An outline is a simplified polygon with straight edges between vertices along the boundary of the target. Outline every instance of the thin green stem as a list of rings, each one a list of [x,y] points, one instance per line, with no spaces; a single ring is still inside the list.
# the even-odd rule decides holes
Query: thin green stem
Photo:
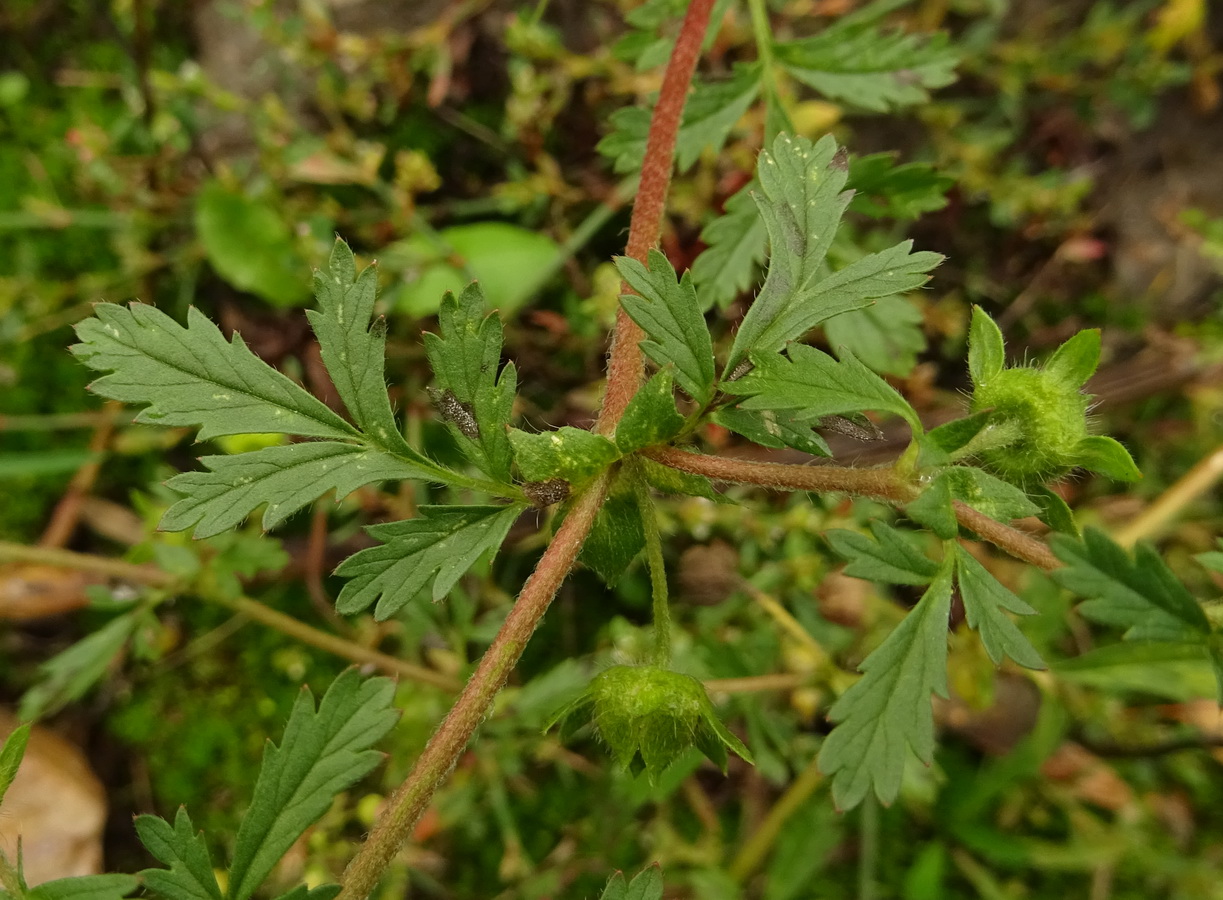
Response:
[[[728,873],[732,880],[740,884],[747,880],[764,862],[790,818],[807,803],[811,796],[824,781],[824,776],[818,768],[818,758],[814,758],[792,783],[773,806],[764,820],[738,852],[728,868]]]
[[[460,687],[456,680],[427,668],[407,662],[318,629],[245,596],[231,597],[208,591],[197,591],[181,579],[154,566],[142,565],[54,548],[34,547],[0,541],[0,562],[20,562],[82,571],[133,582],[168,591],[192,591],[199,599],[225,607],[309,645],[361,665],[370,665],[388,674],[431,685],[450,691],[457,691]]]
[[[344,874],[338,900],[366,900],[384,872],[411,835],[435,793],[469,743],[526,646],[562,582],[572,566],[606,496],[611,476],[605,471],[578,497],[520,594],[511,611],[463,691],[423,751],[409,775],[388,800],[387,807]]]
[[[860,808],[860,834],[858,880],[858,900],[875,900],[877,895],[876,888],[879,857],[879,842],[880,822],[879,803],[873,792],[868,792]]]
[[[654,640],[654,664],[663,667],[670,665],[672,651],[671,620],[666,572],[661,539],[654,501],[648,489],[640,459],[633,457],[628,467],[627,475],[631,481],[641,517],[645,539],[645,547],[652,588]]]

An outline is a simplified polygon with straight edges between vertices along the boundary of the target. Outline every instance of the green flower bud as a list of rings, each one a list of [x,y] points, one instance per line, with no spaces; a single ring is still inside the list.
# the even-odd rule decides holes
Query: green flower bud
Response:
[[[728,748],[751,764],[750,752],[720,721],[702,684],[694,678],[656,666],[616,666],[605,671],[594,678],[580,697],[555,714],[547,727],[563,719],[562,736],[567,736],[587,724],[592,724],[596,734],[608,746],[615,764],[638,771],[644,770],[651,783],[689,748],[695,746],[725,772]]]
[[[970,332],[969,365],[974,387],[971,406],[972,413],[988,413],[988,423],[971,442],[982,462],[1006,480],[1030,488],[1064,475],[1077,466],[1090,469],[1118,480],[1131,481],[1141,477],[1129,453],[1112,438],[1088,435],[1088,414],[1091,397],[1081,390],[1098,365],[1101,342],[1098,330],[1081,331],[1064,343],[1042,368],[1026,367],[1004,368],[1004,349],[1001,331],[979,307],[974,309]]]

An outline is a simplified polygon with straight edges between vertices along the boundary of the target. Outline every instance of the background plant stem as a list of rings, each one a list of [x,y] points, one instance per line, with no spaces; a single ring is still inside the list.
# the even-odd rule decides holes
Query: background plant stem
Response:
[[[661,540],[654,502],[650,494],[639,459],[632,459],[627,474],[631,480],[641,517],[645,539],[645,548],[651,583],[653,604],[652,609],[655,647],[653,663],[660,666],[670,665],[671,657],[671,624],[666,573]]]

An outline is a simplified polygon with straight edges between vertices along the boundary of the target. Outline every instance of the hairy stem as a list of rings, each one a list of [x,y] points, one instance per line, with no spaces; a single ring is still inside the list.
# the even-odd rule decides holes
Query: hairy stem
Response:
[[[691,0],[665,73],[651,121],[639,187],[631,219],[625,255],[645,263],[648,252],[659,240],[673,164],[674,151],[684,105],[715,0]],[[611,347],[606,394],[595,428],[599,434],[612,434],[640,384],[643,372],[643,357],[639,346],[644,334],[621,307],[618,311]],[[622,285],[622,291],[629,292],[627,285]]]
[[[509,615],[455,703],[423,751],[409,775],[390,798],[375,827],[346,870],[338,900],[365,900],[376,886],[381,875],[411,835],[441,782],[451,771],[512,670],[574,561],[606,496],[611,476],[605,472],[578,498],[524,586]]]
[[[822,492],[839,492],[868,497],[899,505],[911,502],[920,494],[919,488],[900,476],[892,466],[860,469],[834,466],[802,466],[773,463],[763,463],[697,454],[667,447],[646,449],[642,454],[659,463],[683,471],[729,482],[755,484],[776,489]],[[979,512],[960,501],[955,501],[953,505],[958,522],[1011,555],[1048,571],[1060,567],[1061,563],[1043,542]]]

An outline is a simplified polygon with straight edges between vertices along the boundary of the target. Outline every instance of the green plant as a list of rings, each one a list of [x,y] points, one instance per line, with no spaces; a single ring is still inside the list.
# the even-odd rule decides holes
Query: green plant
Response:
[[[695,680],[671,668],[671,627],[657,510],[652,490],[712,495],[711,480],[874,498],[902,511],[917,529],[875,521],[870,534],[835,530],[827,539],[858,577],[925,588],[913,611],[860,666],[863,674],[830,708],[835,728],[819,752],[839,806],[896,798],[910,747],[927,763],[934,749],[930,694],[946,694],[946,624],[955,589],[990,658],[1040,668],[1043,659],[1007,615],[1033,612],[961,546],[970,532],[1043,569],[1089,599],[1094,617],[1125,629],[1127,640],[1157,641],[1221,664],[1218,631],[1157,558],[1142,550],[1136,564],[1100,535],[1058,536],[1053,550],[1007,523],[1037,514],[1052,528],[1072,533],[1074,518],[1042,482],[1078,465],[1127,479],[1137,471],[1121,445],[1087,433],[1087,400],[1079,391],[1099,359],[1099,336],[1082,332],[1041,368],[1005,368],[1001,334],[981,310],[974,313],[969,359],[975,390],[969,416],[928,431],[906,398],[849,350],[832,356],[799,341],[816,327],[922,285],[940,257],[902,242],[834,269],[829,265],[855,165],[830,136],[814,142],[779,131],[761,156],[755,184],[711,231],[704,278],[678,273],[655,246],[677,139],[680,165],[725,139],[725,130],[762,89],[774,124],[785,118],[774,67],[829,93],[848,89],[840,57],[821,71],[812,60],[877,36],[869,18],[846,19],[826,42],[779,47],[763,37],[761,66],[715,103],[699,90],[681,129],[681,110],[712,4],[698,0],[689,7],[649,129],[641,131],[642,179],[626,256],[616,262],[626,284],[613,345],[606,398],[596,427],[531,434],[510,426],[518,378],[513,363],[501,366],[501,326],[475,285],[442,301],[438,334],[425,337],[436,383],[430,395],[466,467],[442,465],[405,441],[383,383],[384,325],[374,314],[376,276],[340,241],[315,283],[318,308],[310,314],[325,365],[350,416],[346,420],[193,311],[185,329],[151,307],[101,305],[79,329],[78,358],[106,374],[93,387],[102,396],[146,406],[140,421],[199,428],[200,438],[273,431],[313,439],[203,459],[207,471],[178,475],[168,484],[179,496],[161,527],[217,536],[263,506],[263,526],[271,529],[320,495],[389,480],[417,480],[480,495],[484,503],[423,507],[417,517],[371,528],[381,545],[352,555],[338,571],[349,578],[336,610],[387,619],[423,593],[443,600],[473,562],[494,552],[525,510],[559,506],[557,530],[510,614],[449,714],[356,857],[341,886],[294,890],[289,897],[367,897],[472,737],[578,554],[610,582],[644,549],[653,587],[655,641],[646,665],[610,669],[595,678],[572,712],[587,711],[619,763],[640,762],[655,779],[692,744],[721,764],[727,748],[747,757]],[[338,793],[375,762],[367,748],[390,726],[385,684],[347,673],[334,683],[317,711],[303,699],[279,749],[270,749],[229,873],[230,896],[249,898],[277,857]],[[812,467],[747,462],[690,452],[703,427],[712,421],[762,444],[827,454],[817,428],[865,427],[867,412],[897,416],[912,430],[909,447],[895,465],[874,468]],[[151,818],[138,821],[140,837],[170,873],[144,876],[147,887],[165,896],[219,896],[205,849],[184,812],[173,825]],[[880,38],[872,47],[891,66],[913,54],[917,83],[856,72],[864,106],[888,106],[946,78],[945,50]],[[717,352],[703,313],[749,275],[766,242],[769,252],[765,282],[728,348]],[[135,889],[128,880],[93,884],[101,897]],[[609,885],[607,896],[657,896],[658,890]],[[18,874],[4,888],[16,897],[26,893]],[[298,772],[294,789],[285,794],[284,772]],[[645,356],[659,368],[645,381]]]

